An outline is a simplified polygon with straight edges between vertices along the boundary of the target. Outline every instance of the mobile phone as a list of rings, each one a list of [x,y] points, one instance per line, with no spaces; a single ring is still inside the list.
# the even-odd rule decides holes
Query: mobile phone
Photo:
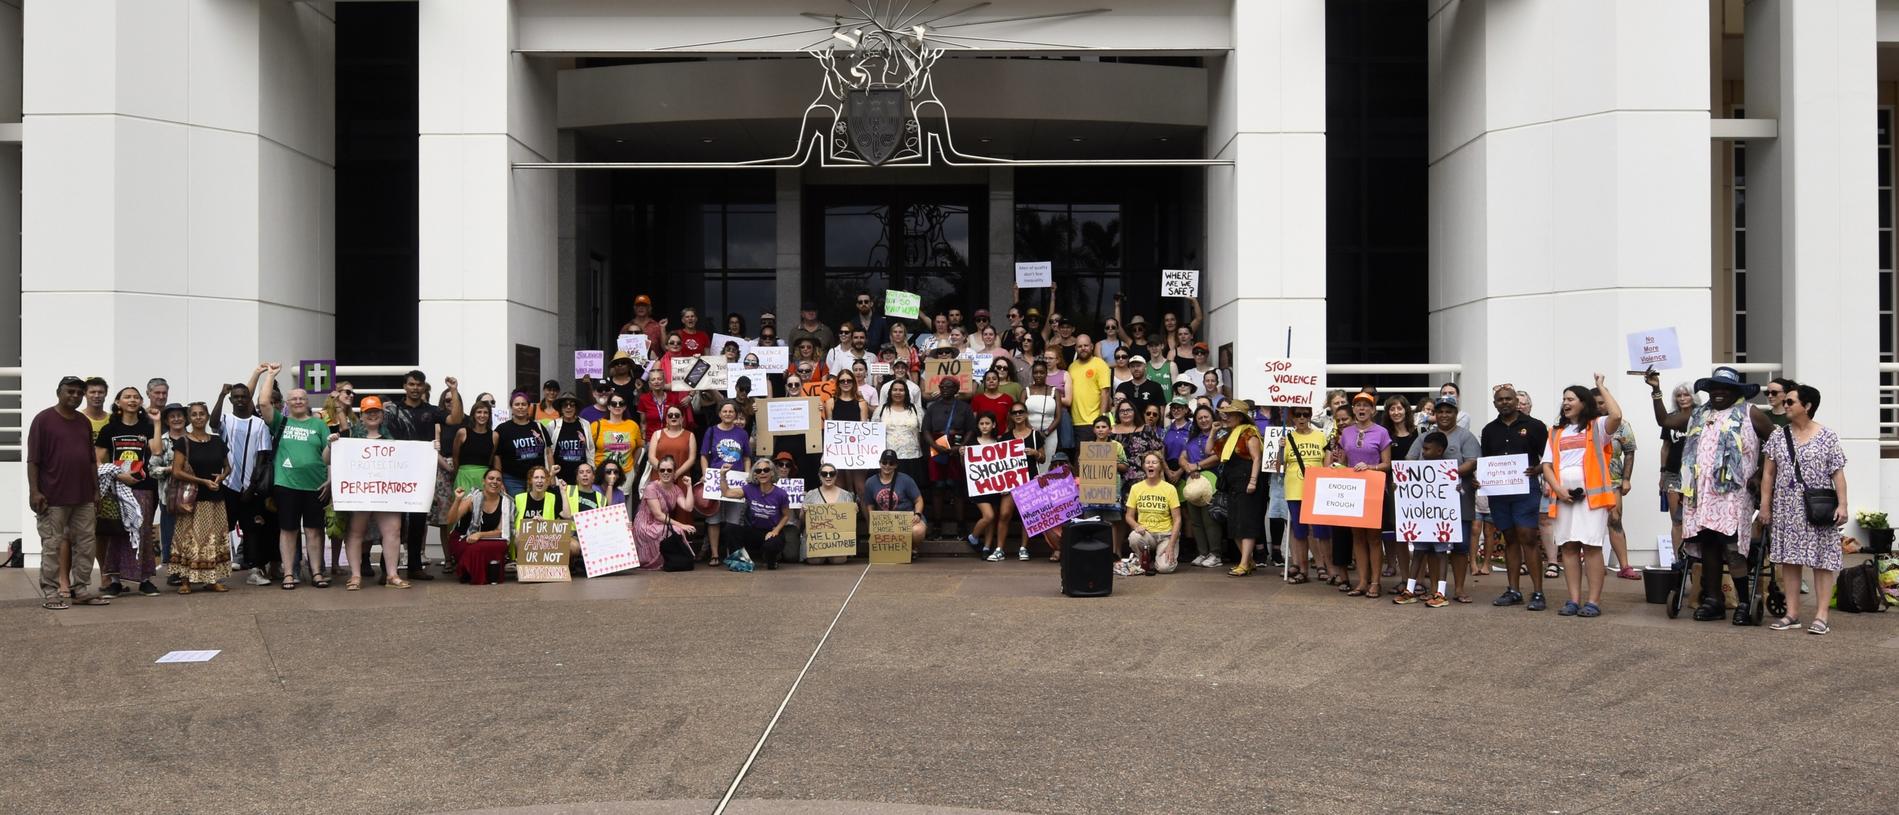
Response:
[[[1584,498],[1585,492],[1583,488],[1574,488],[1569,491],[1570,497],[1574,500],[1580,500]]]
[[[710,365],[702,358],[697,360],[688,372],[685,378],[686,383],[695,389],[710,369]]]

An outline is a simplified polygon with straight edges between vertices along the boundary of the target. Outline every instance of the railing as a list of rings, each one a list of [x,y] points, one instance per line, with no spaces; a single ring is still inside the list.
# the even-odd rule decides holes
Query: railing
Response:
[[[18,367],[0,367],[0,389],[0,461],[20,461],[24,443],[24,426],[22,392],[22,369]]]
[[[369,395],[386,396],[403,394],[403,379],[409,371],[413,370],[418,366],[412,365],[347,365],[339,364],[336,368],[336,379],[341,380],[350,380],[358,396]],[[382,386],[386,380],[394,380],[393,386]],[[365,382],[380,386],[366,386]]]
[[[1382,393],[1436,393],[1442,385],[1439,379],[1448,377],[1451,381],[1461,383],[1462,364],[1454,363],[1426,363],[1422,364],[1326,364],[1327,388],[1335,388],[1345,384],[1340,378],[1348,376],[1423,376],[1430,380],[1423,386],[1395,386],[1379,385],[1378,390]],[[1365,383],[1359,382],[1348,385],[1355,388]]]
[[[1899,382],[1899,372],[1899,363],[1880,363],[1878,369],[1881,375],[1881,383],[1878,387],[1879,395],[1879,426],[1881,438],[1880,443],[1882,450],[1899,449],[1899,384],[1887,384],[1888,379]]]

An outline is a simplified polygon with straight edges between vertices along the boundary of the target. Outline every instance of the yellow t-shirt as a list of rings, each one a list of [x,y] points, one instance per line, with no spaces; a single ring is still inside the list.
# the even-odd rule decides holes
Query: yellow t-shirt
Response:
[[[1302,500],[1304,480],[1304,473],[1293,457],[1295,450],[1299,461],[1303,461],[1306,468],[1314,468],[1323,466],[1328,437],[1325,432],[1315,429],[1301,435],[1289,429],[1285,436],[1286,449],[1283,453],[1285,496],[1288,501]]]
[[[1166,533],[1174,527],[1172,512],[1179,507],[1179,496],[1177,488],[1170,484],[1163,482],[1156,486],[1152,486],[1144,479],[1131,486],[1126,505],[1132,509],[1139,524],[1147,530],[1158,533]]]
[[[591,424],[595,451],[595,466],[599,468],[606,460],[612,460],[619,464],[623,473],[631,473],[636,452],[642,446],[642,431],[636,420],[628,419],[618,422],[613,422],[603,418]]]
[[[1108,386],[1112,375],[1110,368],[1099,356],[1093,356],[1086,362],[1073,362],[1068,369],[1068,374],[1071,399],[1071,418],[1075,427],[1079,430],[1091,424],[1104,410],[1101,396],[1102,390]]]

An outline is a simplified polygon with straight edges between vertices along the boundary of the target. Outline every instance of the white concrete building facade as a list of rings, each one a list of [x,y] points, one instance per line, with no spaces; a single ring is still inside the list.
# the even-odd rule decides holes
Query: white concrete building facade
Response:
[[[986,166],[729,169],[553,169],[566,162],[729,163],[786,155],[811,135],[802,117],[823,76],[804,49],[832,45],[830,16],[855,13],[842,1],[461,0],[373,3],[265,0],[0,0],[0,142],[0,186],[17,183],[18,246],[0,237],[0,309],[18,309],[17,331],[0,332],[0,365],[20,366],[21,414],[0,414],[9,429],[45,405],[60,375],[101,375],[116,385],[167,376],[175,394],[206,400],[260,359],[338,358],[345,364],[413,364],[489,392],[569,375],[572,350],[609,343],[635,292],[722,313],[771,308],[788,327],[801,304],[866,287],[905,285],[1000,314],[1010,306],[1013,266],[1053,223],[1070,284],[1057,306],[1098,319],[1114,290],[1159,313],[1150,285],[1159,268],[1201,268],[1208,342],[1232,348],[1238,396],[1256,392],[1258,359],[1275,355],[1456,365],[1473,415],[1488,419],[1488,385],[1509,381],[1533,392],[1546,419],[1562,387],[1604,371],[1643,432],[1629,528],[1636,563],[1650,562],[1665,520],[1652,510],[1656,443],[1640,383],[1623,374],[1626,333],[1674,325],[1683,339],[1689,380],[1720,360],[1817,384],[1827,395],[1821,419],[1847,438],[1854,509],[1896,505],[1899,470],[1886,474],[1894,340],[1891,107],[1899,98],[1899,0],[1423,0],[1406,6],[1392,46],[1367,33],[1375,4],[1319,0],[1129,0],[1097,14],[1093,2],[1000,0],[961,18],[914,17],[945,38],[933,78],[962,151],[1004,159]],[[411,22],[413,219],[404,277],[363,279],[350,260],[347,148],[360,135],[357,90],[339,90],[354,14],[398,5]],[[1415,152],[1382,153],[1353,118],[1389,113],[1388,86],[1417,84]],[[0,436],[0,535],[36,552],[14,434]],[[1417,263],[1375,247],[1354,256],[1359,276],[1340,275],[1351,236],[1409,229],[1416,224]],[[1378,56],[1350,63],[1345,49],[1417,50],[1417,70],[1380,71]],[[1399,173],[1418,178],[1418,204],[1382,214],[1378,205]],[[1394,308],[1416,316],[1394,344],[1362,343]],[[385,285],[398,303],[367,324],[348,309]],[[1338,387],[1433,383],[1352,373],[1332,376]],[[352,359],[366,333],[398,351]],[[968,4],[891,3],[944,14]]]

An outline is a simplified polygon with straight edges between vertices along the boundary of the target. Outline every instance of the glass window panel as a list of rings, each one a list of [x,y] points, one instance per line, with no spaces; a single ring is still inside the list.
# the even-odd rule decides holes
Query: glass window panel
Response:
[[[1878,197],[1878,223],[1883,224],[1890,224],[1893,216],[1892,212],[1893,200],[1891,195],[1887,194],[1880,194]]]
[[[1734,184],[1738,187],[1746,185],[1745,162],[1745,148],[1742,144],[1737,142],[1733,149],[1733,164]]]
[[[1738,312],[1745,312],[1747,309],[1747,288],[1743,285],[1736,285],[1733,292],[1734,310]]]
[[[1747,314],[1735,314],[1735,334],[1734,343],[1737,358],[1745,358],[1747,346]]]
[[[1055,266],[1064,268],[1072,266],[1067,252],[1069,225],[1065,207],[1029,204],[1017,206],[1015,246],[1016,257],[1020,260],[1048,260]]]
[[[1746,238],[1748,234],[1744,231],[1735,231],[1734,236],[1734,257],[1733,262],[1736,269],[1747,269]]]
[[[1734,221],[1733,225],[1735,229],[1742,229],[1746,228],[1745,213],[1745,190],[1738,188],[1733,191],[1733,200],[1734,208],[1733,217]]]
[[[1881,187],[1889,187],[1892,181],[1891,170],[1891,150],[1883,147],[1877,151],[1878,159],[1878,182]],[[1883,222],[1880,226],[1889,226],[1892,224]]]
[[[1894,233],[1888,229],[1880,233],[1879,246],[1879,269],[1893,269],[1893,247]]]
[[[1879,311],[1884,312],[1889,312],[1893,310],[1893,271],[1883,270],[1879,274]]]
[[[701,219],[701,238],[702,250],[701,269],[724,269],[722,214],[718,205],[709,205],[703,208]]]
[[[1070,219],[1072,223],[1071,262],[1074,267],[1092,269],[1121,269],[1123,247],[1122,243],[1120,207],[1112,205],[1077,205],[1071,209]]]
[[[776,215],[772,212],[744,212],[735,207],[725,218],[725,236],[726,268],[741,269],[771,269],[776,267]]]
[[[1894,333],[1893,320],[1889,319],[1879,319],[1880,331],[1880,349],[1889,349],[1893,347]]]
[[[1086,332],[1093,336],[1099,333],[1099,328],[1113,312],[1113,296],[1121,291],[1122,281],[1119,275],[1105,275],[1081,273],[1057,274],[1058,290],[1057,312],[1078,325],[1078,331]]]
[[[967,268],[969,264],[969,212],[967,207],[936,204],[914,204],[905,207],[903,224],[904,248],[904,266],[911,269],[930,268]]]
[[[886,228],[888,213],[887,207],[878,205],[826,206],[824,224],[826,265],[830,267],[874,267],[887,266],[889,262],[889,238]]]

